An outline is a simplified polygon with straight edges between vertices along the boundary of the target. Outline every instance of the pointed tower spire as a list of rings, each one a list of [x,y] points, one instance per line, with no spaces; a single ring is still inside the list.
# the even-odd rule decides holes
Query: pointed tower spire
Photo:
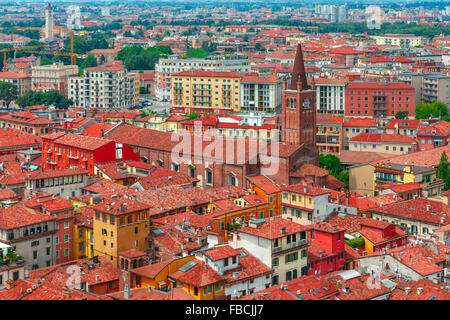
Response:
[[[305,69],[304,64],[302,50],[300,42],[297,46],[296,56],[295,58],[293,71],[290,85],[290,89],[293,90],[297,90],[297,83],[300,82],[301,84],[301,90],[307,90],[308,88]]]

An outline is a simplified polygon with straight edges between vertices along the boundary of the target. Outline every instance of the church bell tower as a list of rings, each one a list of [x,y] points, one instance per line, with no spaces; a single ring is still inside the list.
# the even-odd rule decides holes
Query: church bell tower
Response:
[[[281,137],[283,143],[290,144],[294,144],[303,145],[311,150],[316,150],[316,95],[315,90],[310,89],[307,83],[302,51],[300,43],[298,44],[296,54],[293,71],[289,87],[286,78],[283,82],[282,101],[282,132]]]

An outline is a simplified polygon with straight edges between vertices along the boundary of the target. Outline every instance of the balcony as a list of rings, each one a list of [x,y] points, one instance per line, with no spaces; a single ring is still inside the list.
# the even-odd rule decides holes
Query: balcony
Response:
[[[440,186],[443,186],[445,184],[443,180],[442,179],[438,179],[433,181],[428,182],[424,182],[422,185],[423,190],[424,189],[428,189]]]
[[[67,157],[71,159],[78,160],[79,159],[78,155],[67,155]]]
[[[295,248],[307,245],[307,241],[306,239],[302,239],[292,243],[282,245],[282,246],[274,248],[272,248],[272,253],[277,253],[293,249],[294,248]]]

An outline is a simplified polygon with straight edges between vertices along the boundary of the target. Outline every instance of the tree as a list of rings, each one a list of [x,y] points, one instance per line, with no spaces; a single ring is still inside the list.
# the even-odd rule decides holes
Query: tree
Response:
[[[1,81],[0,82],[0,100],[3,100],[8,108],[11,102],[17,98],[18,94],[16,85],[9,82]]]
[[[448,107],[445,103],[438,101],[435,102],[430,104],[420,103],[416,105],[415,110],[415,118],[418,119],[427,119],[431,117],[440,117],[441,119],[445,119],[449,117]]]
[[[395,116],[395,119],[406,119],[408,117],[409,113],[408,111],[398,111]]]
[[[438,177],[441,179],[445,181],[445,190],[448,190],[450,186],[450,180],[448,168],[448,158],[445,151],[443,151],[441,157],[440,162],[438,166]]]
[[[26,94],[16,99],[16,102],[19,106],[24,107],[34,105],[48,105],[46,106],[54,105],[58,109],[66,109],[73,104],[73,101],[69,99],[64,96],[57,90],[50,90],[46,92],[42,92],[29,90]]]
[[[104,64],[106,61],[106,57],[102,54],[100,57],[100,65]]]
[[[82,70],[80,70],[80,72],[86,68],[92,67],[96,67],[97,65],[97,61],[95,57],[95,56],[90,54],[84,59],[80,66]]]
[[[193,47],[189,48],[188,49],[186,54],[188,58],[204,58],[208,56],[209,54],[210,53],[202,48],[191,48]]]
[[[155,65],[159,60],[160,57],[166,54],[171,54],[172,50],[167,46],[160,45],[155,47],[150,47],[146,49],[140,46],[128,46],[124,48],[117,53],[116,60],[121,60],[126,68],[129,70],[154,70]]]
[[[349,184],[349,172],[347,171],[343,171],[343,166],[340,160],[337,156],[330,154],[325,155],[321,154],[319,156],[319,167],[324,168],[326,168],[330,174],[348,186]]]
[[[343,167],[340,160],[337,156],[330,154],[325,155],[321,154],[319,156],[319,167],[323,168],[325,167],[334,177],[334,175],[338,175],[342,172],[343,168]]]
[[[40,64],[42,66],[46,65],[50,65],[53,64],[53,61],[48,58],[45,57],[41,59]]]
[[[190,112],[192,113],[185,113],[184,117],[185,116],[190,118],[188,119],[191,120],[198,118],[202,116],[203,115],[195,112]]]

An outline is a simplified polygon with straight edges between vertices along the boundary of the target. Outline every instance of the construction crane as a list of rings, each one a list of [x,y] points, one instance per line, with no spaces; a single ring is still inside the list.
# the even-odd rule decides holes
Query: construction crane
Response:
[[[26,50],[33,49],[46,46],[47,45],[35,45],[33,46],[28,46],[16,48],[5,48],[0,50],[0,52],[3,52],[3,70],[5,73],[6,69],[7,53],[8,52],[19,50]]]
[[[76,64],[76,60],[77,54],[74,53],[74,31],[70,29],[61,28],[60,30],[53,30],[53,33],[57,33],[59,32],[66,33],[70,33],[71,49],[70,53],[62,53],[58,51],[56,53],[46,52],[36,52],[34,53],[44,54],[42,53],[49,54],[53,54],[66,56],[70,56],[71,58],[71,64],[74,65]],[[13,27],[19,30],[33,30],[42,31],[43,27]]]
[[[85,58],[88,56],[86,55],[72,53],[60,52],[42,51],[38,51],[26,50],[25,52],[29,53],[38,54],[58,55],[65,56],[70,56],[71,58],[71,65],[76,65],[76,59],[77,57],[81,58]]]

